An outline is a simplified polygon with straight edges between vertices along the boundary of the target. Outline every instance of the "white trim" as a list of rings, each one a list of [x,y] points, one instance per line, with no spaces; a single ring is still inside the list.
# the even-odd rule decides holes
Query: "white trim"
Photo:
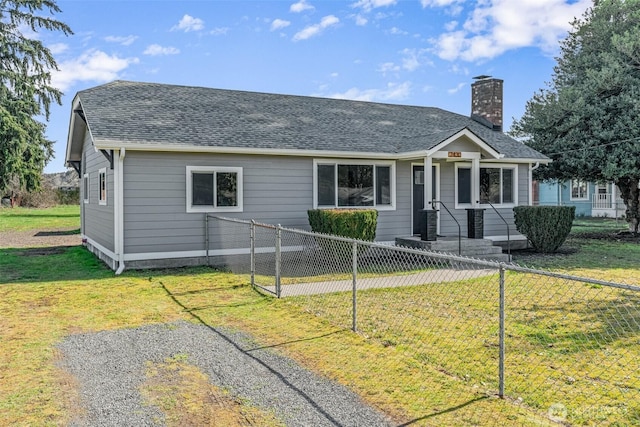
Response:
[[[459,162],[455,164],[454,177],[454,202],[455,209],[478,208],[490,208],[490,204],[475,203],[480,197],[480,169],[494,168],[505,169],[511,169],[513,172],[513,180],[512,184],[513,188],[513,203],[503,203],[493,204],[495,208],[501,208],[508,209],[519,205],[519,196],[518,177],[519,169],[518,164],[504,163],[490,163],[488,166],[484,161],[479,164],[477,172],[474,177],[472,164],[468,162]],[[458,168],[466,168],[472,170],[471,177],[472,184],[471,195],[471,203],[458,203]],[[502,172],[501,174],[501,191],[502,189]]]
[[[193,251],[154,252],[144,253],[133,253],[124,255],[124,261],[135,261],[156,260],[165,259],[188,258],[204,257],[207,256],[207,250],[195,250]],[[208,256],[250,255],[250,248],[221,249],[210,249]],[[305,246],[286,246],[281,248],[281,252],[297,252],[305,250]],[[255,247],[255,253],[260,254],[271,253],[275,253],[275,247]]]
[[[243,212],[243,167],[203,166],[186,166],[186,213],[193,213],[218,212]],[[217,173],[236,173],[237,177],[237,206],[227,206],[223,207],[209,206],[192,206],[192,199],[193,195],[192,178],[194,172],[214,173],[214,192],[213,199],[216,204],[216,196],[215,177]]]
[[[102,253],[114,261],[117,261],[117,255],[112,251],[106,248],[85,235],[83,235],[80,237],[93,247],[97,249]]]
[[[393,160],[374,160],[352,159],[320,158],[318,159],[313,159],[313,186],[312,190],[313,196],[313,209],[319,209],[374,209],[381,211],[392,211],[396,210],[396,162]],[[318,165],[335,165],[335,179],[337,180],[337,165],[368,165],[373,166],[374,180],[373,186],[374,198],[374,204],[370,206],[338,206],[338,189],[337,182],[335,184],[335,202],[334,206],[318,206],[318,196],[317,191],[318,181],[318,177],[317,173]],[[376,166],[388,166],[390,169],[390,204],[376,205],[375,203],[376,183]]]
[[[198,146],[183,144],[169,144],[156,142],[142,143],[135,143],[104,139],[96,140],[91,138],[96,149],[114,150],[122,148],[132,151],[141,151],[201,153],[228,154],[240,154],[305,157],[326,157],[350,159],[354,158],[365,159],[394,160],[410,160],[427,157],[432,150],[421,150],[413,152],[391,153],[321,150],[286,149],[203,146]],[[496,158],[483,159],[483,161],[508,161],[512,163],[530,163],[533,158],[506,158],[477,137],[468,136],[483,149]],[[535,161],[544,164],[550,163],[552,159],[535,159]],[[452,142],[448,139],[439,145],[445,146]],[[454,136],[465,133],[465,132],[459,133]],[[468,135],[473,135],[470,131]]]
[[[502,159],[505,155],[498,152],[491,147],[475,134],[467,128],[465,128],[460,131],[454,134],[448,138],[427,151],[426,155],[432,157],[436,152],[441,151],[445,147],[456,140],[464,136],[468,137],[468,138],[491,156],[496,159]]]
[[[107,171],[106,167],[98,169],[98,195],[99,205],[107,206],[108,198],[108,188]],[[102,190],[101,186],[102,182],[102,175],[104,175],[104,199],[102,199]]]
[[[90,201],[90,185],[89,174],[85,172],[83,175],[83,203],[87,205]],[[85,181],[86,178],[86,183]]]
[[[124,261],[124,179],[124,159],[126,155],[126,151],[123,147],[119,152],[113,152],[118,157],[115,161],[114,190],[114,215],[116,251],[118,255],[118,268],[115,275],[120,275],[124,270],[125,266]]]

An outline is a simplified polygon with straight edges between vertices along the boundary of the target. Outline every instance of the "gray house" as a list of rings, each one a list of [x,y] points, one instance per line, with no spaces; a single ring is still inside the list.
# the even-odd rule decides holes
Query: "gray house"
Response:
[[[502,80],[482,77],[472,85],[472,115],[465,116],[434,108],[122,81],[118,81],[78,92],[73,101],[65,162],[77,170],[81,178],[81,232],[86,246],[119,273],[125,268],[187,264],[205,256],[203,217],[207,212],[308,230],[307,210],[313,208],[376,208],[379,212],[377,240],[386,242],[420,233],[422,209],[438,208],[436,229],[439,236],[458,236],[458,227],[444,208],[459,220],[465,237],[472,232],[466,226],[471,211],[483,217],[481,236],[496,241],[505,241],[505,226],[498,213],[512,224],[514,205],[532,204],[531,173],[536,166],[550,159],[502,133]],[[215,255],[219,249],[211,247],[209,255]]]

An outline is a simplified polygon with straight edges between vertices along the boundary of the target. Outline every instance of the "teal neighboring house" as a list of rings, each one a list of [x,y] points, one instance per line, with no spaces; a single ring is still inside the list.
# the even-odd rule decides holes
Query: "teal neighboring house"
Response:
[[[624,216],[626,207],[623,201],[620,197],[618,190],[613,183],[602,183],[588,182],[574,179],[558,182],[534,182],[534,202],[540,205],[563,206],[576,206],[576,216],[620,218]]]

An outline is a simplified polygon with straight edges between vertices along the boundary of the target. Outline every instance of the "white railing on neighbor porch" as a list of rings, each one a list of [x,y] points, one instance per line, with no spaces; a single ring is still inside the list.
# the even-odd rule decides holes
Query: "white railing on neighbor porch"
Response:
[[[594,193],[592,196],[592,208],[595,209],[616,209],[614,208],[622,209],[624,206],[623,200],[618,197],[614,197],[613,193]]]

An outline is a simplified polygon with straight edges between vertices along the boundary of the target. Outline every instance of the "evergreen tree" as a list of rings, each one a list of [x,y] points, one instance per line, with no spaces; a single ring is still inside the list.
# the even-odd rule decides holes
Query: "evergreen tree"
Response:
[[[594,0],[594,5],[581,18],[574,21],[568,36],[561,44],[561,49],[551,82],[528,102],[523,117],[514,122],[510,133],[551,158],[554,162],[538,169],[538,179],[573,179],[601,182],[615,182],[627,207],[626,216],[632,230],[637,233],[640,216],[640,193],[638,189],[640,178],[640,0]]]
[[[46,125],[37,119],[42,116],[48,121],[52,102],[61,103],[62,92],[51,86],[51,71],[57,69],[56,61],[48,48],[39,40],[27,37],[23,33],[25,29],[37,32],[41,30],[60,31],[66,35],[72,34],[71,28],[51,16],[60,11],[54,0],[0,0],[0,194],[16,181],[22,189],[30,190],[39,189],[42,170],[53,154],[52,141],[46,139],[45,135]]]

